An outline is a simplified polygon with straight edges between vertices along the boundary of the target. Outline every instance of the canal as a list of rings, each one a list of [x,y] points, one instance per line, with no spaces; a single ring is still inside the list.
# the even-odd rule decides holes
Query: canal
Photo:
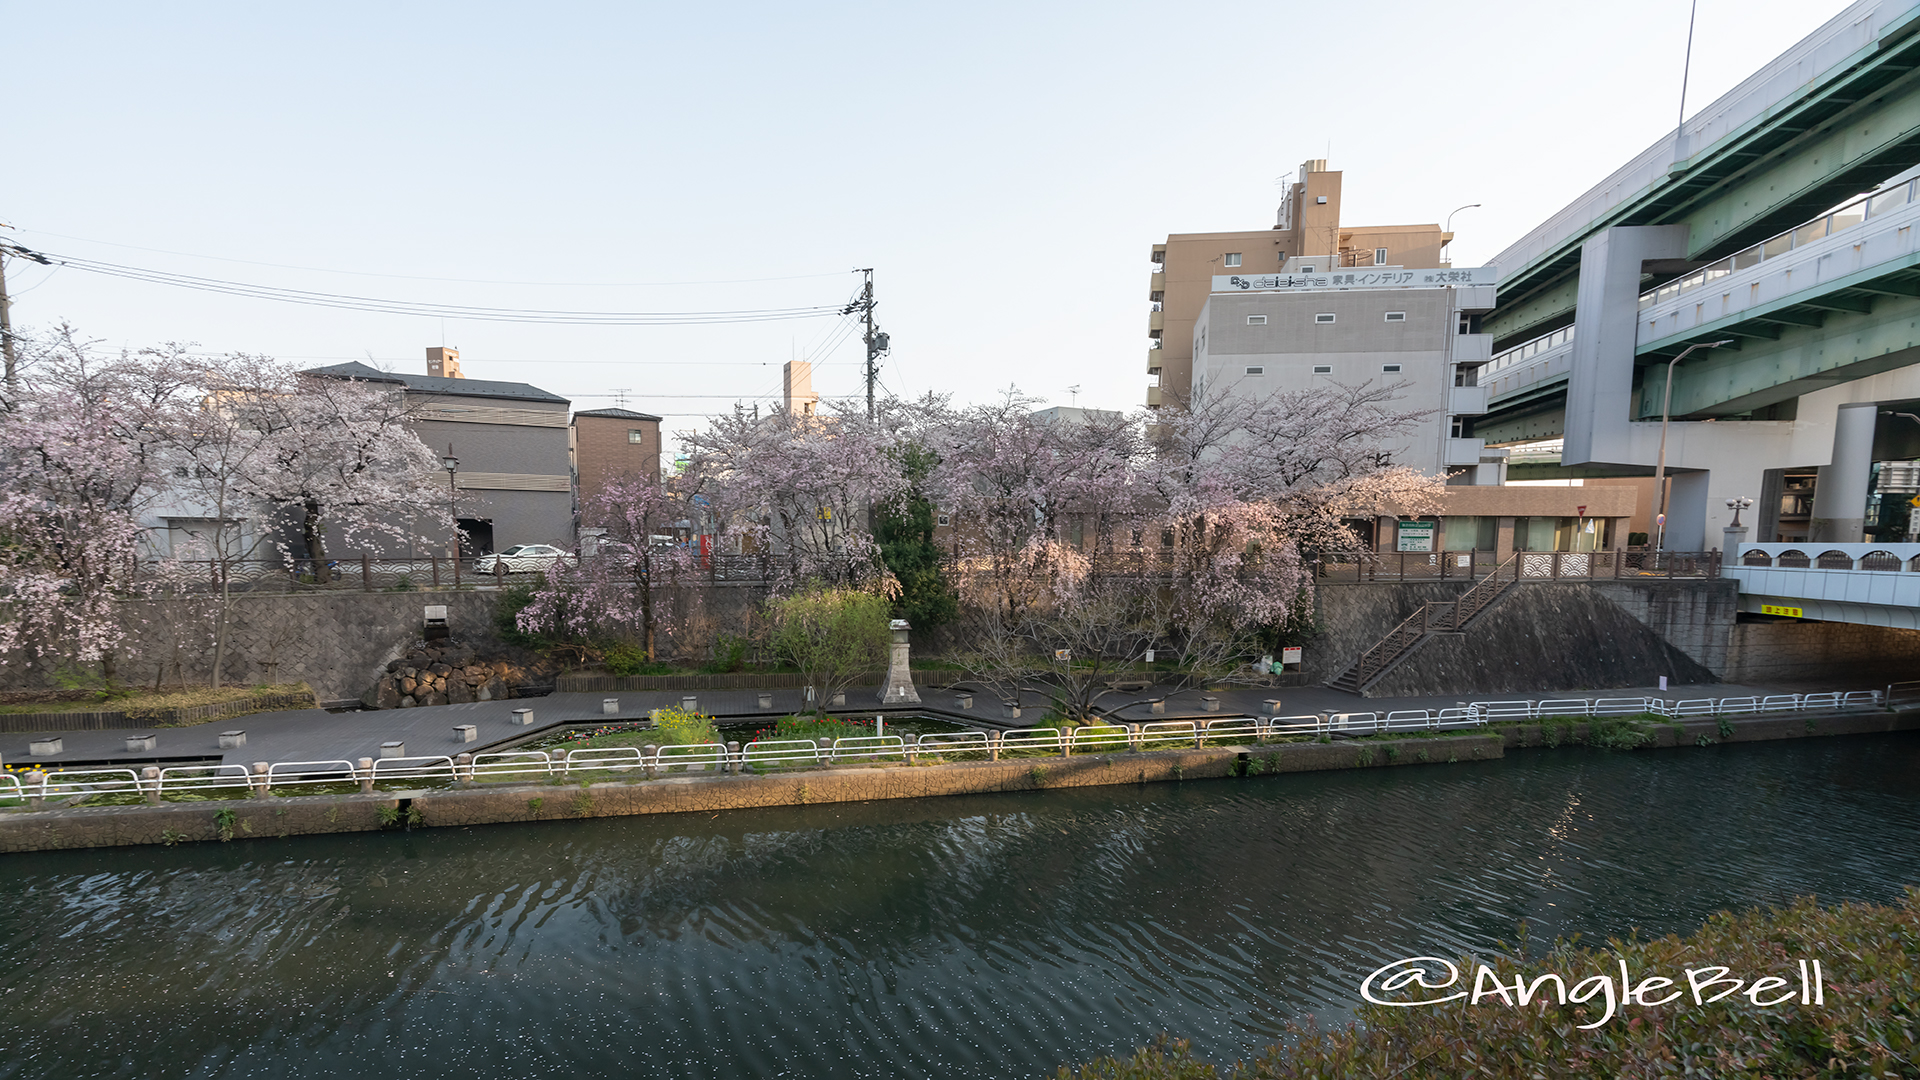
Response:
[[[1021,1077],[1175,1032],[1223,1063],[1273,1038],[1287,1019],[1344,1020],[1364,973],[1397,956],[1489,949],[1525,919],[1535,935],[1687,932],[1717,908],[1782,902],[1796,895],[1889,902],[1920,873],[1920,736],[1908,734],[1653,752],[1525,751],[1498,762],[930,800],[3,857],[0,878],[0,1077]]]

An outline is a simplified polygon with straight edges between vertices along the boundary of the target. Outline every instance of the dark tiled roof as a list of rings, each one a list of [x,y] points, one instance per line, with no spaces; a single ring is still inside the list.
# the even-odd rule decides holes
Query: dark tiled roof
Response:
[[[574,417],[609,418],[659,422],[663,417],[620,408],[606,408],[595,410],[574,412]]]
[[[396,383],[417,392],[470,397],[520,400],[566,404],[570,400],[525,383],[441,377],[385,372],[356,361],[308,370],[302,373],[325,377]]]

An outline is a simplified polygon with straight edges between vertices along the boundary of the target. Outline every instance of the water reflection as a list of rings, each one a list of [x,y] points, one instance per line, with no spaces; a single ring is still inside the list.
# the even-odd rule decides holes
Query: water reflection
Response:
[[[1665,753],[1540,752],[1482,764],[970,798],[6,858],[0,890],[0,1076],[466,1076],[475,1070],[649,1076],[1040,1076],[1060,1062],[1134,1046],[1162,1029],[1192,1035],[1210,1057],[1233,1058],[1308,1012],[1343,1014],[1363,973],[1397,955],[1487,949],[1525,917],[1540,934],[1684,931],[1716,909],[1799,895],[1887,900],[1920,877],[1920,738],[1890,736]]]

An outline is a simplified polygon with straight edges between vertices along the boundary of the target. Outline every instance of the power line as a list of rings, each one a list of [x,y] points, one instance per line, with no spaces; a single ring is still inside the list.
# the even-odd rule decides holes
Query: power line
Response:
[[[625,288],[630,287],[661,287],[756,283],[841,277],[843,273],[825,273],[742,279],[636,282],[568,282],[457,278],[383,273],[303,266],[191,253],[104,241],[47,231],[27,229],[30,233],[125,249],[173,255],[181,257],[308,272],[399,280],[410,280],[473,284],[492,284],[522,286],[591,287]]]
[[[40,256],[53,264],[103,275],[222,294],[305,305],[406,316],[533,324],[610,325],[701,325],[770,322],[825,317],[841,312],[840,306],[831,306],[680,312],[575,311],[551,309],[521,309],[427,303],[289,289],[158,271],[73,257],[36,253],[10,243],[0,244],[0,250],[30,257]]]

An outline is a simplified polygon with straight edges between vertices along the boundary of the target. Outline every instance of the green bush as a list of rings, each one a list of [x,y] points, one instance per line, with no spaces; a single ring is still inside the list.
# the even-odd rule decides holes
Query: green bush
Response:
[[[737,635],[722,633],[717,636],[711,661],[705,670],[711,673],[736,673],[744,670],[746,657],[750,644],[747,638]]]
[[[643,648],[637,644],[623,641],[610,644],[602,649],[602,664],[609,673],[618,677],[670,674],[673,670],[672,665],[648,660]]]
[[[658,709],[654,716],[655,728],[653,734],[657,735],[659,743],[675,745],[690,745],[723,742],[712,717],[674,707]]]
[[[1797,960],[1820,959],[1825,979],[1824,1004],[1800,1005],[1797,998],[1765,1008],[1740,993],[1703,1005],[1684,995],[1669,1004],[1624,1006],[1602,1024],[1602,999],[1561,1005],[1547,983],[1529,1007],[1509,1006],[1496,997],[1423,1007],[1361,1006],[1359,1024],[1325,1032],[1290,1024],[1284,1040],[1224,1073],[1193,1059],[1186,1043],[1165,1038],[1127,1059],[1105,1058],[1057,1072],[1057,1080],[1304,1080],[1390,1076],[1405,1080],[1447,1080],[1465,1076],[1502,1080],[1560,1077],[1624,1078],[1690,1076],[1751,1080],[1767,1077],[1827,1078],[1912,1076],[1920,1045],[1920,891],[1910,888],[1899,906],[1845,904],[1823,909],[1808,897],[1783,908],[1717,914],[1689,938],[1611,939],[1602,951],[1559,939],[1540,957],[1528,957],[1523,936],[1516,957],[1488,961],[1493,977],[1511,987],[1516,979],[1561,973],[1572,987],[1593,974],[1616,974],[1623,960],[1637,982],[1657,973],[1686,989],[1686,968],[1727,967],[1734,978],[1779,977],[1798,988]],[[1461,957],[1462,983],[1474,978],[1477,963]]]

